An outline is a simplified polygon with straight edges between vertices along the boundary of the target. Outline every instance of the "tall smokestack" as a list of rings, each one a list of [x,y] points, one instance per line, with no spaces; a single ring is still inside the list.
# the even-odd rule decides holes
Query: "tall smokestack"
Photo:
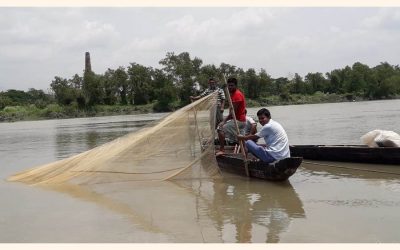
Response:
[[[85,72],[90,72],[92,71],[91,66],[90,54],[91,53],[87,52],[85,54]]]

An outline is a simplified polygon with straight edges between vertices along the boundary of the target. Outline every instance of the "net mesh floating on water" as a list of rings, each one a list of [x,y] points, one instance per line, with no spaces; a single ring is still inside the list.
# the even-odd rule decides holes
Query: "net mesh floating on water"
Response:
[[[219,175],[219,171],[214,154],[214,130],[217,94],[213,93],[172,113],[155,124],[146,127],[136,132],[133,132],[100,146],[74,156],[18,173],[8,178],[9,181],[17,181],[29,184],[58,184],[62,183],[77,184],[92,184],[131,181],[140,181],[214,177]]]

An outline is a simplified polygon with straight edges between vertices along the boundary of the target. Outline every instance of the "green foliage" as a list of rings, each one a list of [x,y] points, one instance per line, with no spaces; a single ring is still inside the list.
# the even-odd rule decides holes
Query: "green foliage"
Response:
[[[262,106],[259,101],[252,99],[247,99],[246,102],[246,107],[257,107]]]
[[[63,105],[68,105],[73,102],[76,98],[76,94],[73,87],[68,80],[57,76],[55,78],[50,85],[51,88],[55,94],[55,98],[58,104]]]
[[[326,91],[327,82],[322,73],[319,72],[315,73],[308,73],[305,77],[305,83],[308,88],[307,87],[305,88],[309,90],[308,93],[311,94],[317,91],[322,91],[320,92]]]
[[[61,106],[57,104],[49,104],[51,105],[47,105],[45,109],[43,109],[41,114],[42,116],[48,119],[63,118],[66,116],[62,107],[63,106]]]
[[[263,69],[261,69],[259,75],[259,88],[260,96],[265,95],[265,96],[272,95],[272,91],[273,87],[272,88],[273,82],[273,80],[269,74]]]
[[[115,70],[111,76],[111,79],[117,90],[119,96],[119,100],[122,105],[126,105],[128,103],[127,100],[127,92],[128,84],[127,82],[128,76],[124,68],[123,67],[119,67],[119,68]]]
[[[299,74],[295,73],[294,77],[289,83],[289,88],[288,88],[290,93],[292,94],[297,93],[301,94],[305,94],[308,92],[306,87],[306,83],[304,82],[302,77]]]
[[[195,94],[195,90],[194,88],[196,80],[199,78],[200,73],[200,69],[202,62],[202,60],[196,57],[192,60],[188,52],[184,52],[176,55],[172,52],[168,52],[165,58],[158,62],[163,66],[163,71],[171,78],[178,91],[178,95],[180,99],[181,105],[187,105],[190,101],[190,96]]]
[[[257,75],[256,71],[254,69],[250,68],[245,72],[241,78],[242,85],[244,89],[244,93],[248,98],[255,99],[259,97],[260,93],[259,88],[260,90],[260,79]]]
[[[117,81],[115,81],[115,70],[110,69],[109,68],[101,78],[101,85],[103,86],[104,90],[104,95],[103,102],[107,105],[113,105],[117,103],[118,85]]]
[[[0,110],[6,107],[7,106],[14,106],[29,105],[33,104],[37,107],[39,108],[43,108],[48,104],[54,102],[53,98],[49,94],[45,94],[42,90],[38,90],[31,88],[26,92],[20,90],[16,90],[12,89],[5,92],[0,92]]]
[[[150,102],[150,97],[153,90],[151,86],[151,69],[135,63],[131,63],[127,71],[128,77],[128,81],[130,101],[131,104],[141,105],[146,104]]]
[[[27,110],[22,106],[8,106],[6,107],[2,110],[6,113],[10,114],[20,112],[24,112]]]
[[[208,88],[208,81],[210,78],[214,78],[214,80],[218,81],[218,76],[220,75],[219,70],[215,67],[217,66],[212,65],[208,64],[210,65],[205,65],[200,68],[200,73],[197,78],[197,82],[198,82],[201,89],[205,89]]]
[[[97,104],[103,104],[104,96],[105,96],[103,87],[101,83],[102,83],[102,77],[97,75],[93,72],[89,71],[84,73],[82,89],[83,91],[83,95],[85,98],[87,107],[93,106]]]
[[[174,110],[178,108],[179,104],[177,96],[177,92],[176,88],[172,85],[166,85],[162,88],[157,90],[157,94],[159,97],[154,107],[154,111],[159,112],[173,111]]]
[[[258,101],[261,104],[258,106],[269,106],[278,105],[282,103],[280,97],[276,95],[270,95],[268,96],[259,98]]]
[[[237,75],[239,71],[236,66],[225,63],[221,63],[219,67],[219,71],[221,75],[222,74],[228,77],[232,76]]]
[[[271,86],[271,94],[274,95],[280,95],[284,92],[288,91],[290,82],[288,79],[289,78],[281,77],[280,78],[274,79]]]
[[[256,70],[252,68],[245,70],[234,65],[222,63],[217,67],[211,64],[203,65],[203,61],[196,57],[192,58],[187,51],[177,54],[173,52],[168,52],[165,57],[159,61],[162,69],[155,69],[131,62],[127,68],[108,69],[102,74],[96,74],[92,72],[84,72],[83,77],[76,74],[70,79],[55,76],[50,85],[51,94],[45,93],[41,90],[31,89],[24,91],[11,89],[0,93],[0,121],[27,119],[78,117],[102,114],[121,114],[135,112],[146,112],[152,109],[158,112],[173,111],[191,102],[189,96],[198,94],[197,85],[202,89],[208,88],[208,79],[212,77],[222,85],[224,77],[236,77],[238,81],[238,88],[244,92],[248,106],[268,106],[272,105],[348,101],[367,99],[375,99],[396,98],[400,97],[400,69],[398,65],[393,66],[386,62],[381,63],[373,68],[358,62],[340,69],[335,69],[324,74],[319,72],[310,72],[303,77],[296,73],[290,78],[283,77],[273,78],[264,69]]]
[[[39,111],[39,109],[34,105],[30,105],[26,106],[9,106],[5,107],[1,112],[0,110],[0,120],[5,121],[15,121],[27,119],[31,119],[35,118]]]
[[[7,105],[8,106],[12,104],[12,102],[11,98],[10,98],[2,92],[0,92],[0,110],[4,109]]]
[[[21,104],[28,104],[31,99],[31,96],[27,93],[23,91],[19,90],[11,89],[4,93],[5,98],[6,97],[8,97],[8,98],[11,102],[12,105]]]

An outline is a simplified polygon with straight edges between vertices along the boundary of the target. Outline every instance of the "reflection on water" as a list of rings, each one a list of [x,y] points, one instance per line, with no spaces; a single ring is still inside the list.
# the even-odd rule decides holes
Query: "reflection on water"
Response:
[[[127,120],[104,122],[106,121],[90,122],[78,124],[74,123],[57,123],[55,128],[56,132],[55,137],[56,155],[57,159],[63,159],[68,157],[91,149],[113,140],[126,134],[137,130],[155,121],[155,119],[147,119],[141,120]]]
[[[168,238],[170,242],[266,242],[271,243],[280,241],[280,235],[286,231],[292,221],[301,218],[305,218],[305,213],[302,202],[290,182],[278,183],[266,183],[262,181],[252,181],[242,178],[227,176],[225,178],[216,180],[207,179],[187,180],[178,180],[170,182],[150,182],[110,183],[88,187],[82,186],[60,185],[47,188],[67,193],[76,198],[96,203],[100,206],[122,215],[146,232],[161,235],[163,239]]]
[[[217,222],[218,230],[222,232],[223,241],[228,242],[264,242],[273,243],[280,242],[280,234],[284,232],[288,229],[291,220],[305,217],[305,213],[302,202],[292,186],[289,182],[279,183],[275,183],[237,178],[228,178],[214,182],[214,198],[212,202],[213,209],[212,218]],[[228,231],[233,230],[233,234]]]
[[[369,179],[374,180],[394,180],[396,181],[400,179],[400,170],[399,166],[393,165],[367,164],[359,163],[337,162],[321,161],[303,160],[302,167],[304,168],[304,172],[306,172],[310,175],[320,175],[333,178],[355,178],[367,180]]]

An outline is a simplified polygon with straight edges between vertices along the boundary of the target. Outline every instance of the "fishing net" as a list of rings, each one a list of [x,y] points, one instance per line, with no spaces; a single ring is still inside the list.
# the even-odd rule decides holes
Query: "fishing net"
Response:
[[[7,180],[21,182],[29,184],[58,184],[63,183],[77,185],[138,181],[146,181],[180,179],[207,178],[219,176],[219,171],[214,154],[214,130],[217,94],[213,93],[174,112],[158,122],[116,139],[101,146],[68,158],[31,169],[12,176]]]

